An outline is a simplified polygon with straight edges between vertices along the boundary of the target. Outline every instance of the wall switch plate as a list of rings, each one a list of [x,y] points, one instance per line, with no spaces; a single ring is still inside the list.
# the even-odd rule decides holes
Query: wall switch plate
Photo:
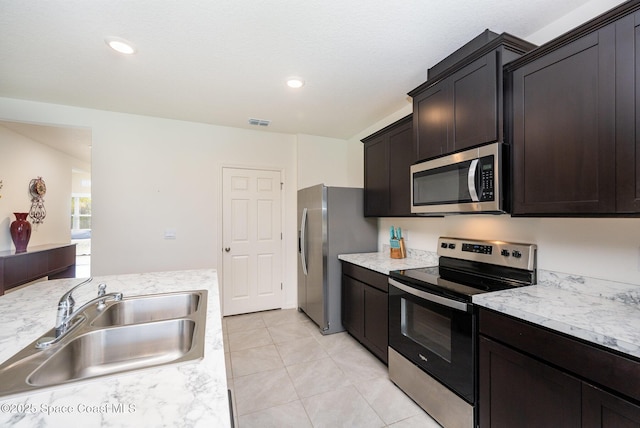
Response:
[[[164,239],[176,239],[176,230],[174,229],[165,229],[164,234]]]

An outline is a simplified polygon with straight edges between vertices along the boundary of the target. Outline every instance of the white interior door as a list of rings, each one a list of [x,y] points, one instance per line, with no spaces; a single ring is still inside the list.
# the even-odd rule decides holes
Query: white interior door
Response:
[[[233,168],[223,168],[223,282],[222,286],[223,298],[223,315],[229,315],[281,308],[282,304],[282,262],[281,179],[279,171]]]

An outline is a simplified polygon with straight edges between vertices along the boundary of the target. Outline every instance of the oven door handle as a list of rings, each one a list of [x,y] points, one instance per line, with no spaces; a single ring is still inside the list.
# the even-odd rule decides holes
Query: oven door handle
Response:
[[[419,290],[399,282],[393,279],[388,279],[388,284],[416,297],[420,298],[460,311],[465,312],[469,312],[469,304],[455,300],[450,299],[437,295]]]

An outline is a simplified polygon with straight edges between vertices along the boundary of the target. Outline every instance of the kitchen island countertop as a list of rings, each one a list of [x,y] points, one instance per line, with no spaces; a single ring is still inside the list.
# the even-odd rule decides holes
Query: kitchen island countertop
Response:
[[[0,400],[0,427],[25,427],[83,426],[98,427],[139,427],[144,426],[167,427],[229,427],[230,422],[217,274],[216,270],[191,270],[185,271],[119,275],[96,277],[91,284],[79,288],[73,295],[79,305],[95,297],[98,283],[107,283],[107,292],[122,292],[125,297],[158,293],[208,289],[207,316],[205,338],[205,355],[202,360],[142,370],[55,387]],[[82,280],[77,278],[38,282],[0,297],[0,363],[4,361],[50,329],[55,321],[57,303],[61,295]]]

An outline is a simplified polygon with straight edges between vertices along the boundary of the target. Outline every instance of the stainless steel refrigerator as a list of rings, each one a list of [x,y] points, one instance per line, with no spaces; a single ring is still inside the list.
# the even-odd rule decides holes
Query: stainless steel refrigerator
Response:
[[[298,308],[309,316],[319,326],[323,335],[344,331],[341,321],[341,266],[337,256],[341,254],[377,251],[377,221],[373,218],[365,218],[363,211],[363,188],[328,187],[321,184],[298,191]]]

